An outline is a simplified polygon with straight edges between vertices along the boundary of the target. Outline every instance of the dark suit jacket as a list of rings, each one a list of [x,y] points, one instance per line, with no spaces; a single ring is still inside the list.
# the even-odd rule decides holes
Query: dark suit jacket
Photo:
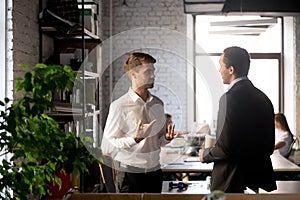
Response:
[[[214,166],[212,176],[211,190],[221,190],[227,192],[243,192],[246,186],[252,189],[262,188],[267,191],[271,191],[276,189],[274,174],[270,156],[273,152],[275,139],[274,126],[274,112],[272,103],[265,94],[258,89],[254,87],[250,80],[242,80],[238,82],[227,92],[220,98],[217,126],[217,140],[215,146],[205,150],[203,154],[203,158],[206,163],[214,162]]]

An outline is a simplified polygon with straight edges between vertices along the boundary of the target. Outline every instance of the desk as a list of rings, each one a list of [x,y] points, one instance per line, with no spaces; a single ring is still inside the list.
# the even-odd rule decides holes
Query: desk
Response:
[[[188,158],[198,159],[198,157],[190,157],[184,154],[182,154],[183,151],[179,149],[178,152],[174,149],[166,148],[162,148],[161,155],[161,160],[160,160],[162,167],[162,171],[164,172],[181,173],[201,173],[206,172],[204,173],[212,172],[213,167],[213,163],[201,163],[200,161],[196,162],[184,162],[185,159]],[[274,171],[277,172],[283,172],[288,173],[295,172],[300,173],[300,167],[290,161],[279,154],[276,154],[276,153],[271,155],[271,159]]]
[[[273,168],[275,172],[300,172],[300,167],[295,164],[278,153],[275,153],[271,155],[271,157]]]
[[[183,182],[187,184],[188,184],[188,186],[187,190],[183,190],[183,191],[176,189],[178,188],[174,188],[171,190],[169,190],[169,185],[170,181],[163,181],[162,190],[161,194],[207,194],[211,192],[208,188],[207,182],[205,181],[189,181]],[[268,192],[260,188],[259,191],[260,194],[276,194],[289,193],[300,194],[300,181],[276,181],[277,186],[277,190],[272,191]],[[174,184],[178,183],[178,181],[173,181]]]
[[[210,189],[209,191],[208,186],[206,181],[184,181],[184,183],[188,184],[188,186],[187,190],[181,190],[183,191],[176,189],[178,188],[174,188],[171,190],[169,190],[169,185],[170,181],[163,181],[162,190],[161,194],[208,194],[210,193]],[[179,182],[177,181],[172,182],[175,184]]]
[[[203,173],[203,172],[207,173],[211,173],[213,168],[213,163],[209,163],[193,162],[182,162],[180,163],[172,163],[162,164],[162,166],[161,168],[163,172],[184,173]]]
[[[198,159],[198,157],[190,157],[187,155],[183,154],[183,150],[179,148],[172,148],[164,147],[166,148],[162,148],[160,158],[161,167],[163,172],[182,173],[193,173],[208,172],[212,172],[213,167],[213,163],[201,163]],[[197,160],[197,162],[184,162],[185,158],[186,160],[187,158],[191,158],[195,160]]]
[[[277,190],[276,190],[269,192],[266,191],[262,189],[259,189],[259,193],[264,193],[271,194],[275,193],[279,194],[280,193],[300,193],[300,181],[276,181],[277,186]]]

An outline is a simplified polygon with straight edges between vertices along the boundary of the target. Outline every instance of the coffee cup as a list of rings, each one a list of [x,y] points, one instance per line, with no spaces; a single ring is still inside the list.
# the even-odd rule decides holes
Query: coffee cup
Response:
[[[205,134],[205,140],[204,147],[207,148],[214,146],[214,145],[216,141],[216,137],[212,135],[207,134],[206,136]]]

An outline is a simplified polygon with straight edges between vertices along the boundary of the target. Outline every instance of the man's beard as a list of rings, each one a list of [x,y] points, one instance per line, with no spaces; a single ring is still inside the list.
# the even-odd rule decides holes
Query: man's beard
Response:
[[[153,88],[154,87],[154,83],[148,83],[150,84],[145,84],[145,88]]]
[[[154,87],[154,82],[150,83],[146,83],[144,84],[139,88],[149,89]]]

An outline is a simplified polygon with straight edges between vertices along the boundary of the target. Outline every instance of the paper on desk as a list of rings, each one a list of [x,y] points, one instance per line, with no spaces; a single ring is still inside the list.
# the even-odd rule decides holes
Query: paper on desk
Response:
[[[184,161],[185,162],[200,162],[200,161],[199,157],[187,157],[189,158],[185,158]]]

